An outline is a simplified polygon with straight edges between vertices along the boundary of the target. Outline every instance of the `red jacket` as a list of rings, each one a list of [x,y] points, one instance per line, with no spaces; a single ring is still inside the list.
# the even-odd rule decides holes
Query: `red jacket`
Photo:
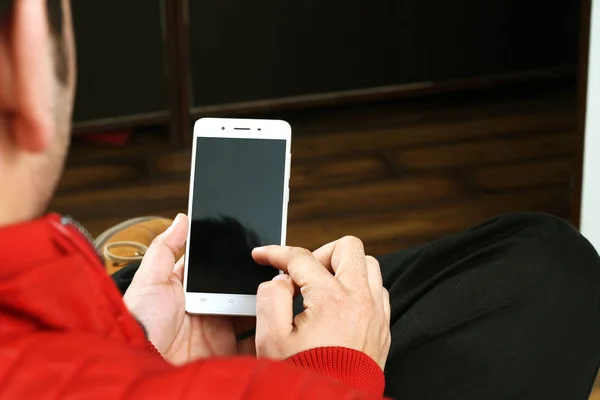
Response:
[[[94,249],[74,225],[63,222],[59,216],[51,215],[35,221],[0,229],[0,399],[209,399],[288,399],[381,398],[384,386],[383,373],[375,362],[363,353],[343,348],[324,348],[303,352],[283,362],[241,357],[203,360],[176,367],[163,360],[152,344],[148,342],[141,327],[128,312],[116,287],[106,274]]]

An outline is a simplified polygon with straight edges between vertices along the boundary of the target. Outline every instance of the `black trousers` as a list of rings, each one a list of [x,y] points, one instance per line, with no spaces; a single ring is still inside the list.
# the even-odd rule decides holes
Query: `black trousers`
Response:
[[[385,285],[390,294],[392,343],[386,369],[386,395],[401,400],[493,400],[497,399],[550,400],[587,400],[600,363],[600,258],[589,242],[565,221],[544,214],[514,213],[499,216],[471,229],[426,245],[379,257]],[[137,267],[137,265],[113,277],[124,293]]]
[[[539,399],[582,400],[588,398],[600,361],[600,260],[596,251],[572,226],[562,220],[544,214],[516,213],[502,215],[466,231],[426,245],[401,251],[379,258],[386,287],[390,292],[392,343],[386,369],[386,395],[402,400],[444,400]]]

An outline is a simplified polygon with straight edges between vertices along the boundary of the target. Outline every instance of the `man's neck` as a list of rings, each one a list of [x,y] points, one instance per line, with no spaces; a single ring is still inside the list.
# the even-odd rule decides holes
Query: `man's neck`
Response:
[[[42,215],[43,210],[36,210],[34,205],[40,203],[34,199],[36,195],[32,188],[35,183],[35,178],[29,177],[20,169],[10,168],[1,160],[2,156],[0,153],[0,228],[7,226],[26,222],[37,218]]]

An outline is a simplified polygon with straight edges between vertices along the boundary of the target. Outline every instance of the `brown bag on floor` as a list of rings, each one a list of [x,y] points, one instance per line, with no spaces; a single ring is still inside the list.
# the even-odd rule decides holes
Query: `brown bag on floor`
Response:
[[[106,272],[111,275],[119,271],[128,265],[142,261],[143,256],[154,239],[168,228],[171,224],[173,220],[165,218],[152,216],[146,216],[128,220],[113,226],[97,237],[95,241],[96,246],[104,256]],[[182,250],[177,258],[183,256],[184,250]]]

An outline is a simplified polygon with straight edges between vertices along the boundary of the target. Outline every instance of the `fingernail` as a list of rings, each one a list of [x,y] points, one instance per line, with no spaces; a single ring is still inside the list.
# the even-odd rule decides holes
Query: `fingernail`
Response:
[[[184,216],[184,214],[180,213],[179,212],[174,220],[173,225],[177,224]]]
[[[255,255],[260,256],[265,254],[266,252],[266,251],[265,247],[257,247],[252,250],[252,254]]]
[[[280,274],[276,276],[271,280],[276,281],[284,281],[288,279],[290,277],[286,274]]]
[[[174,220],[169,228],[167,229],[166,234],[168,235],[172,233],[176,228],[178,224],[182,221],[184,215],[180,213],[179,213]]]

